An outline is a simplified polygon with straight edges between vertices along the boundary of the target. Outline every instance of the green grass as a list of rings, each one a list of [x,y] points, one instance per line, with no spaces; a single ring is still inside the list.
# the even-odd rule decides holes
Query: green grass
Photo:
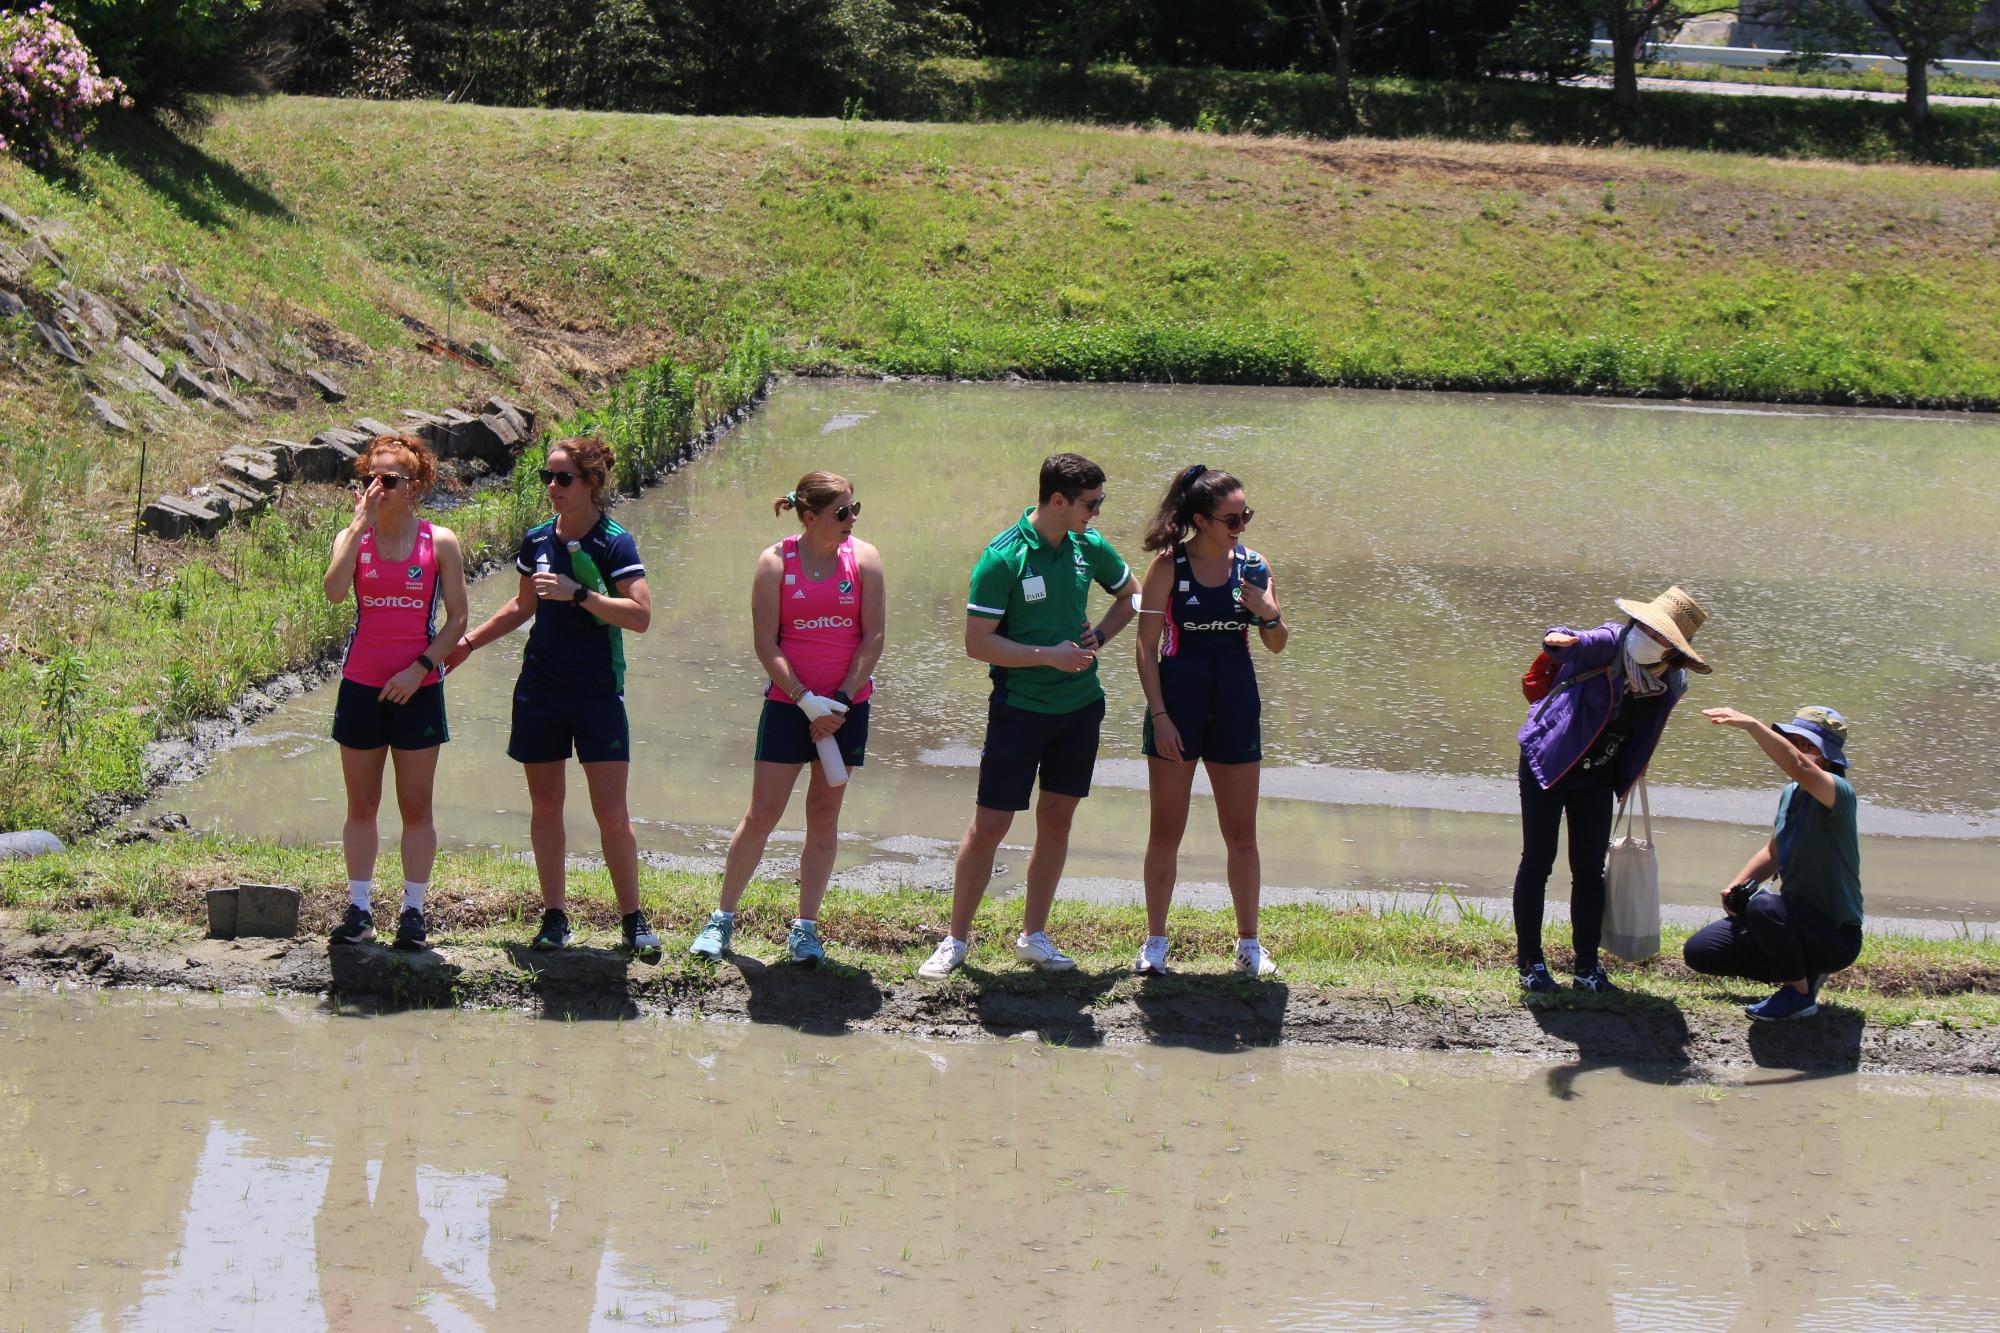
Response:
[[[156,941],[200,934],[205,888],[245,881],[291,883],[306,894],[302,929],[313,934],[332,927],[345,903],[345,874],[337,849],[193,837],[133,846],[86,845],[41,861],[0,865],[0,921],[38,933],[92,926],[133,932]],[[1518,1005],[1511,925],[1477,918],[1453,922],[1434,910],[1376,914],[1288,904],[1264,911],[1259,936],[1281,961],[1290,991],[1380,999],[1391,1003],[1509,1008]],[[1980,1027],[2000,1020],[2000,943],[1870,937],[1857,966],[1839,977],[1829,995],[1879,1027],[1927,1020]],[[1050,930],[1079,961],[1083,977],[1048,977],[1018,970],[1008,946],[1018,925],[1018,903],[989,901],[976,917],[969,968],[993,976],[976,984],[1013,990],[1086,990],[1102,1000],[1135,997],[1141,983],[1124,975],[1145,929],[1143,909],[1058,902]],[[427,903],[434,945],[447,950],[517,945],[531,932],[539,907],[533,867],[497,853],[447,852],[440,856]],[[945,895],[916,891],[873,894],[831,890],[819,918],[835,963],[863,968],[883,984],[910,980],[941,932],[949,906]],[[672,984],[701,988],[713,972],[682,953],[715,904],[715,877],[641,868],[641,899],[668,946],[661,968]],[[1637,993],[1719,1016],[1730,1015],[1747,983],[1720,983],[1691,976],[1677,960],[1685,932],[1668,929],[1661,957],[1645,967],[1621,968],[1619,980]],[[1226,973],[1235,930],[1226,911],[1177,908],[1170,919],[1178,966],[1189,978]],[[739,908],[736,950],[767,962],[780,959],[797,893],[791,885],[753,883]],[[617,911],[605,873],[572,870],[569,896],[581,943],[605,948],[617,942]],[[1552,959],[1561,962],[1568,951],[1567,930],[1555,925],[1546,933]],[[1099,979],[1121,977],[1107,992]]]
[[[1639,77],[1786,87],[1818,88],[1876,92],[1902,96],[1906,90],[1905,76],[1878,70],[1831,70],[1804,72],[1779,69],[1736,68],[1716,65],[1649,62],[1638,65]],[[2000,81],[1931,72],[1928,89],[1933,96],[2000,98]],[[1598,72],[1609,75],[1608,63],[1603,63]]]

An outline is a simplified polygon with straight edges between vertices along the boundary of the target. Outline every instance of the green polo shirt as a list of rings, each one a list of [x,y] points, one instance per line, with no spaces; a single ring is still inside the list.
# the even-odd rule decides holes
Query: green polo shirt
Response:
[[[1094,529],[1065,534],[1061,545],[1047,544],[1030,521],[1031,507],[1016,524],[992,539],[974,566],[967,609],[970,615],[999,620],[997,633],[1012,641],[1031,646],[1050,646],[1078,639],[1088,616],[1089,584],[1094,580],[1111,593],[1131,579],[1130,568],[1106,539]],[[1083,672],[1067,673],[1052,667],[1005,668],[995,665],[990,672],[999,701],[1034,713],[1061,714],[1084,708],[1103,697],[1095,660]]]

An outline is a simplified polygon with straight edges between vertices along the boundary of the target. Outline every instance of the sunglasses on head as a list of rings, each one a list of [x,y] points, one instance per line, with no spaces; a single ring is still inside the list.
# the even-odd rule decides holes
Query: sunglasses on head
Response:
[[[385,490],[395,490],[403,479],[400,475],[383,473],[382,474],[370,474],[369,481],[380,483]]]
[[[1249,525],[1254,516],[1254,510],[1247,509],[1239,514],[1217,515],[1208,515],[1211,521],[1222,523],[1233,533],[1238,532]]]
[[[552,483],[565,488],[571,485],[577,478],[577,474],[567,470],[556,471],[545,468],[540,470],[540,479],[544,485]]]

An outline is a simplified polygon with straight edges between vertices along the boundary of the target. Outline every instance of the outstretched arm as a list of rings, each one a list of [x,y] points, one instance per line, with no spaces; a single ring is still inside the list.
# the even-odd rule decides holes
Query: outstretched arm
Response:
[[[1734,708],[1718,707],[1703,711],[1712,723],[1733,727],[1747,732],[1787,778],[1797,783],[1825,808],[1832,808],[1836,800],[1838,788],[1833,775],[1798,750],[1786,737],[1759,720]]]

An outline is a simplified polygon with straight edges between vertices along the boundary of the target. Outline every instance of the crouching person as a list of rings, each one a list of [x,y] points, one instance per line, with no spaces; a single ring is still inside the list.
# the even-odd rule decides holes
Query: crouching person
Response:
[[[1745,730],[1791,781],[1781,796],[1772,838],[1746,864],[1722,899],[1726,917],[1698,931],[1684,945],[1684,960],[1697,973],[1745,978],[1779,985],[1775,995],[1746,1009],[1752,1019],[1777,1020],[1807,1017],[1817,1012],[1817,994],[1824,977],[1852,965],[1861,950],[1863,909],[1859,860],[1856,793],[1845,776],[1847,721],[1833,709],[1808,705],[1789,722],[1768,725],[1730,707],[1704,710],[1711,722]],[[1779,892],[1757,887],[1775,878],[1782,883]]]

